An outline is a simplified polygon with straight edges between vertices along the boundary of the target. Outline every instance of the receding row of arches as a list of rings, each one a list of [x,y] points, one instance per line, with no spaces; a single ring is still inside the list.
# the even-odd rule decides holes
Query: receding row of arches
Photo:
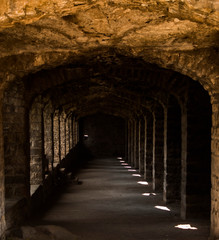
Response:
[[[123,59],[118,63],[83,62],[79,64],[62,66],[56,69],[46,70],[33,74],[9,84],[4,94],[3,101],[3,108],[4,164],[2,174],[5,180],[2,184],[3,216],[6,214],[7,208],[5,203],[19,199],[26,199],[27,204],[23,204],[28,216],[30,200],[37,188],[46,184],[50,176],[57,177],[57,169],[64,166],[63,161],[72,149],[76,147],[80,140],[83,142],[83,127],[79,124],[86,116],[94,116],[98,113],[109,115],[118,118],[124,130],[124,146],[116,150],[116,154],[121,155],[134,167],[142,173],[147,181],[151,181],[155,191],[162,192],[164,201],[168,202],[175,201],[180,204],[182,218],[201,215],[210,216],[211,164],[211,117],[212,113],[209,95],[200,84],[185,76],[169,70],[162,69],[135,59]],[[2,228],[6,228],[15,223],[9,216],[2,223]],[[19,216],[14,218],[19,223]]]

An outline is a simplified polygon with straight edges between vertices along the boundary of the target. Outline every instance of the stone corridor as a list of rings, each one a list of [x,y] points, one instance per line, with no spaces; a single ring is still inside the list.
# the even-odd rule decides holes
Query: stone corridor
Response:
[[[104,159],[96,159],[89,161],[87,165],[77,174],[82,184],[77,184],[76,182],[69,179],[67,185],[63,188],[61,192],[55,194],[55,198],[51,199],[45,212],[41,214],[33,220],[26,223],[32,226],[45,225],[57,225],[63,227],[77,236],[81,240],[149,240],[207,240],[209,235],[209,222],[204,219],[198,219],[180,220],[180,210],[177,204],[166,204],[162,199],[161,193],[154,193],[150,181],[147,186],[139,183],[146,183],[143,177],[139,175],[138,171],[126,165],[123,160],[112,158],[106,158]],[[197,229],[188,229],[176,228],[176,226],[189,224]],[[163,210],[158,207],[167,207]]]
[[[51,217],[62,204],[63,212],[72,198],[71,209],[75,211],[73,223],[66,227],[80,236],[84,234],[80,228],[86,225],[88,237],[98,238],[106,229],[109,233],[104,238],[111,237],[109,229],[115,229],[119,223],[124,222],[120,234],[127,239],[133,235],[146,233],[152,238],[183,239],[184,235],[189,240],[199,239],[219,240],[219,7],[218,0],[38,0],[0,0],[0,239],[4,239],[22,226],[25,222],[33,219],[42,209],[60,186],[65,190],[55,206],[48,209],[44,220],[52,221]],[[142,180],[149,182],[149,186],[140,186],[129,172],[115,159],[119,156],[141,175]],[[77,174],[77,169],[84,168],[87,159],[105,159],[101,165],[99,160],[92,162],[80,173],[83,185],[65,184],[71,174]],[[173,227],[182,221],[198,226],[198,230],[181,230]],[[170,212],[154,209],[154,203],[173,207]],[[164,235],[160,236],[157,228],[145,227],[159,220]],[[98,199],[90,210],[80,215],[81,211],[93,202],[93,197]],[[118,223],[111,225],[110,220],[115,213],[120,215],[112,219]],[[157,194],[148,196],[141,196],[144,191]],[[126,204],[119,200],[120,191],[124,197]],[[99,218],[104,216],[103,222],[98,223],[99,233],[96,225]],[[73,217],[67,214],[58,216],[64,222],[64,217]],[[103,180],[95,183],[100,185],[92,185],[96,178]],[[198,219],[203,219],[207,224],[201,223]],[[102,210],[94,213],[95,207]],[[177,203],[177,217],[174,211]],[[99,196],[98,189],[104,194]],[[112,208],[117,206],[120,212]],[[123,214],[124,209],[131,210]],[[111,201],[105,198],[112,196]],[[89,224],[89,219],[95,222]],[[104,188],[105,183],[110,185]]]

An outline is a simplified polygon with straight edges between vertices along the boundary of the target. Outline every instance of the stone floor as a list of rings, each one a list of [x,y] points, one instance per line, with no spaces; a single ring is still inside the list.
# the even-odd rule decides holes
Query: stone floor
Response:
[[[165,206],[161,195],[151,191],[151,184],[147,184],[143,178],[136,171],[117,159],[97,159],[89,162],[86,168],[82,169],[78,175],[81,185],[74,181],[70,181],[62,190],[62,194],[57,194],[52,201],[47,211],[42,215],[28,223],[33,226],[40,225],[57,225],[63,227],[71,232],[75,235],[79,236],[81,240],[207,240],[209,233],[209,222],[206,220],[190,220],[184,221],[180,220],[178,210],[176,206]],[[189,229],[187,230],[174,227],[181,224],[189,224],[196,229]]]

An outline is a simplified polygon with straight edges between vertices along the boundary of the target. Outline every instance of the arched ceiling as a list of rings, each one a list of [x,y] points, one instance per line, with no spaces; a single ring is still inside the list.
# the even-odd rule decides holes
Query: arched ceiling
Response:
[[[212,94],[218,86],[218,78],[219,72],[218,64],[219,60],[218,47],[219,14],[217,1],[192,1],[187,0],[161,1],[163,0],[151,1],[139,0],[135,1],[127,0],[118,1],[114,0],[76,1],[45,0],[35,1],[20,0],[14,1],[2,0],[0,8],[0,71],[1,89],[5,82],[11,81],[45,69],[53,69],[60,66],[93,60],[100,63],[114,62],[121,61],[116,56],[121,55],[125,57],[140,58],[146,63],[155,64],[161,67],[174,70],[199,81]]]
[[[54,109],[59,109],[67,114],[73,112],[78,118],[98,112],[108,113],[115,116],[119,116],[128,119],[143,115],[147,111],[153,112],[157,105],[165,106],[170,95],[174,95],[176,100],[180,104],[184,101],[191,79],[178,73],[168,70],[162,69],[155,65],[150,64],[146,64],[140,59],[129,58],[120,56],[116,62],[111,60],[106,62],[101,62],[94,60],[87,60],[87,62],[68,65],[51,70],[46,70],[30,75],[25,79],[26,89],[26,99],[32,103],[35,97],[41,95],[45,100],[45,104],[48,104],[50,99]]]

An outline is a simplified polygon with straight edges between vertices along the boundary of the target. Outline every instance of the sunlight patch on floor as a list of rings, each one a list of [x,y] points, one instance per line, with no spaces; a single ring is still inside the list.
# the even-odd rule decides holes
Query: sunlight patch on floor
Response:
[[[132,176],[138,177],[142,177],[141,176],[140,174],[132,174]]]
[[[142,193],[143,196],[148,196],[152,195],[155,196],[157,194],[155,193]]]
[[[155,208],[166,211],[170,211],[170,209],[165,206],[155,206]]]
[[[174,227],[177,228],[178,228],[186,230],[196,230],[199,228],[193,227],[189,224],[180,224]]]
[[[144,185],[148,185],[148,182],[144,181],[138,181],[137,183]]]

